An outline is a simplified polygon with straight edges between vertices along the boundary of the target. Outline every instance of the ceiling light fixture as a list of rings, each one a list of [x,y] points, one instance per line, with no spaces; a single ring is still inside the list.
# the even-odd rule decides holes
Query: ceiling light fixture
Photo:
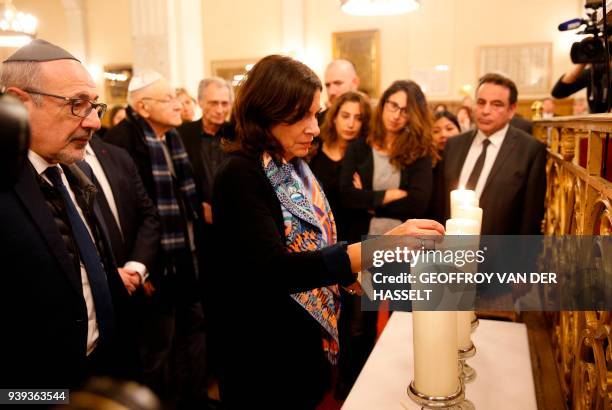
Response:
[[[30,42],[35,37],[38,21],[33,15],[17,11],[11,0],[4,0],[4,8],[0,20],[0,47],[20,47]]]

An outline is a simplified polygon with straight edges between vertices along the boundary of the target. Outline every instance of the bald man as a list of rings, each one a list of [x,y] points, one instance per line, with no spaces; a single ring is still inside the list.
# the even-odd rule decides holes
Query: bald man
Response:
[[[349,91],[355,91],[358,89],[360,81],[354,66],[350,61],[343,59],[335,59],[327,67],[325,71],[325,86],[328,97],[328,101],[326,110],[322,111],[317,117],[320,126],[323,121],[327,110],[335,100],[339,96]]]
[[[128,106],[125,119],[106,133],[105,141],[123,147],[134,160],[146,190],[158,209],[161,223],[161,256],[156,268],[158,275],[151,274],[151,282],[156,291],[148,309],[142,319],[142,331],[141,358],[144,364],[144,381],[167,403],[181,403],[187,408],[203,408],[206,398],[205,374],[206,370],[202,309],[197,285],[199,240],[201,236],[202,206],[197,196],[192,168],[180,137],[174,128],[181,125],[181,101],[176,97],[175,90],[161,74],[153,71],[146,71],[133,77],[128,87]]]

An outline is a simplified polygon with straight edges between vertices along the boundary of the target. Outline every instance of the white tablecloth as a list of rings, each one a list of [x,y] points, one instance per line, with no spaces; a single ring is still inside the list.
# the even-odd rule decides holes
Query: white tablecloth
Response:
[[[480,320],[480,325],[472,337],[477,349],[476,356],[467,361],[477,372],[477,378],[471,383],[467,384],[466,396],[473,402],[478,410],[518,410],[537,410],[526,328],[524,324],[485,320]],[[406,390],[413,377],[412,317],[411,313],[395,312],[392,316],[343,406],[343,410],[390,410],[421,409],[407,397]]]

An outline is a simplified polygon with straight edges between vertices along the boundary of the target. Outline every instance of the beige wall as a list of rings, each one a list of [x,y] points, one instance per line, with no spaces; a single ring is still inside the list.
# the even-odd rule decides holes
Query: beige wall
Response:
[[[38,32],[37,36],[59,45],[68,43],[68,31],[66,28],[69,23],[64,12],[64,8],[62,4],[62,0],[13,0],[13,5],[20,11],[32,14],[38,18]]]
[[[450,66],[451,81],[449,98],[459,98],[459,89],[463,84],[476,82],[477,73],[477,49],[481,45],[553,42],[553,82],[569,67],[569,46],[576,37],[574,33],[559,33],[556,28],[559,22],[579,15],[581,9],[577,0],[512,0],[508,1],[494,0],[422,0],[420,9],[414,13],[398,16],[374,17],[360,17],[343,15],[336,2],[325,0],[311,0],[306,2],[306,49],[318,50],[319,58],[312,63],[318,74],[323,72],[325,63],[331,59],[331,32],[371,29],[380,29],[381,41],[381,89],[385,88],[395,79],[408,77],[414,68],[444,64]]]
[[[394,79],[410,77],[413,68],[432,67],[439,64],[450,66],[450,94],[439,98],[460,99],[459,89],[464,84],[474,84],[477,76],[477,49],[481,45],[553,42],[552,83],[569,67],[569,47],[576,37],[574,33],[558,33],[556,27],[561,21],[577,16],[582,12],[583,0],[422,0],[420,11],[400,16],[370,17],[347,16],[340,11],[337,0],[304,0],[304,60],[321,76],[332,55],[331,38],[333,32],[378,29],[381,34],[381,89],[385,89]],[[264,0],[256,2],[232,0],[203,0],[205,70],[210,74],[210,61],[217,60],[251,58],[282,51],[281,0]]]
[[[569,66],[569,45],[577,38],[573,32],[560,33],[555,30],[559,22],[581,14],[583,0],[421,0],[421,10],[406,15],[382,17],[358,17],[345,15],[340,11],[337,0],[304,0],[304,49],[299,54],[320,76],[332,56],[331,37],[333,32],[378,29],[381,35],[381,89],[385,89],[394,79],[410,77],[413,69],[443,64],[450,66],[450,94],[437,99],[460,99],[459,88],[464,84],[474,84],[477,74],[477,49],[481,45],[553,42],[553,83]],[[202,0],[202,26],[204,49],[205,75],[211,75],[211,61],[252,58],[283,52],[282,0]],[[86,0],[86,42],[89,55],[88,62],[97,65],[131,63],[132,50],[129,0]],[[61,45],[69,44],[68,22],[61,0],[14,0],[16,7],[39,17],[39,36]]]
[[[98,84],[102,84],[101,71],[105,65],[114,64],[131,64],[132,58],[131,26],[129,0],[85,0],[84,5],[85,29],[86,33],[84,37],[87,64],[95,66],[98,70],[93,71],[98,74],[95,79]],[[39,23],[37,37],[44,39],[70,50],[70,38],[69,25],[73,24],[66,15],[63,0],[14,0],[13,4],[18,10],[32,14],[38,18]]]
[[[224,60],[258,58],[274,53],[282,52],[282,23],[281,0],[202,0],[202,17],[204,45],[205,75],[211,75],[211,60]]]
[[[86,5],[88,39],[88,47],[90,63],[102,66],[110,64],[131,64],[132,58],[131,24],[130,17],[130,0],[87,0]]]

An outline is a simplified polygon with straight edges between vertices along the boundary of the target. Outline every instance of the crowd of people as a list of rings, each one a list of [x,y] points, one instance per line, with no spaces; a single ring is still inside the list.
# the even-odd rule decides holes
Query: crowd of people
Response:
[[[12,189],[0,193],[1,255],[10,267],[0,279],[0,316],[8,331],[0,340],[0,388],[78,388],[89,376],[104,375],[137,381],[151,388],[168,408],[315,408],[331,390],[338,400],[346,398],[377,339],[377,314],[361,311],[358,272],[368,266],[361,258],[361,240],[367,235],[441,236],[449,213],[449,191],[460,186],[475,190],[484,211],[482,235],[539,234],[544,210],[546,146],[510,123],[515,117],[518,94],[513,81],[499,74],[487,74],[480,79],[473,104],[463,106],[455,115],[442,106],[432,111],[420,86],[411,80],[394,80],[375,105],[359,89],[359,78],[352,63],[339,59],[328,64],[323,83],[309,67],[289,57],[274,55],[263,58],[248,72],[236,95],[228,81],[214,77],[201,80],[196,99],[153,70],[138,73],[130,80],[126,107],[109,112],[111,128],[98,134],[106,107],[83,65],[67,51],[43,40],[35,40],[2,62],[0,85],[23,102],[30,115],[31,145],[26,166]],[[329,98],[321,111],[323,89]],[[194,120],[196,104],[203,116]]]

